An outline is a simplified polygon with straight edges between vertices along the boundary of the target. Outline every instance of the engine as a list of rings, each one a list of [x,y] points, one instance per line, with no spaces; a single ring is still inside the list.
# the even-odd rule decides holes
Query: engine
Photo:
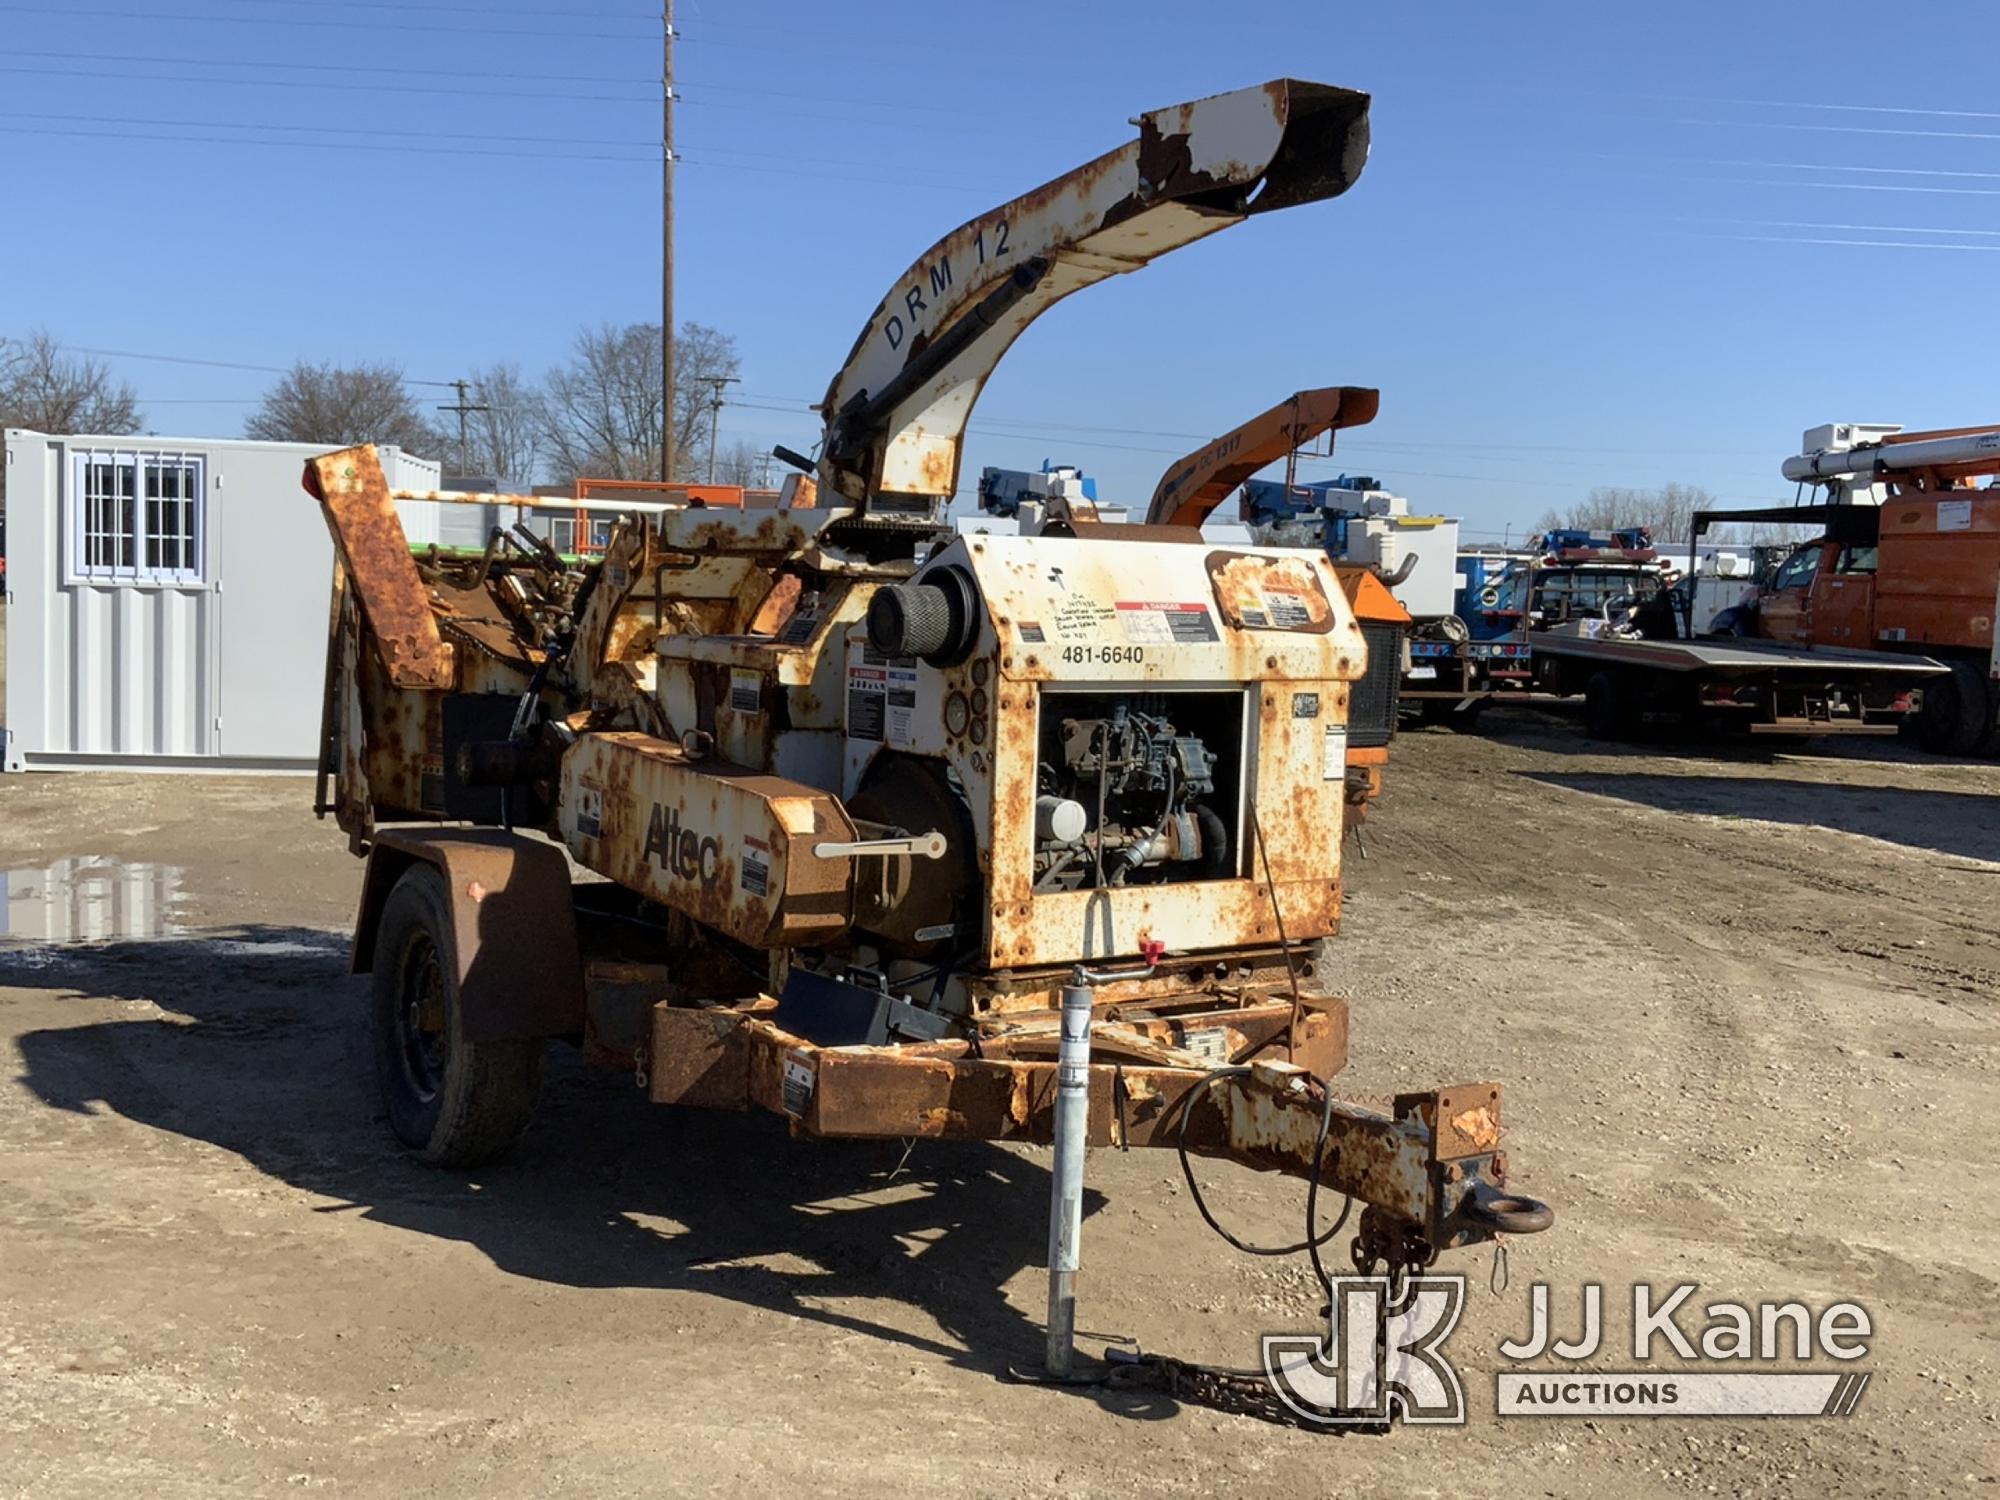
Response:
[[[1223,705],[1215,695],[1148,695],[1052,694],[1044,709],[1041,758],[1038,764],[1034,862],[1035,890],[1057,891],[1228,878],[1234,871],[1235,775],[1203,736],[1176,722],[1171,696],[1211,700],[1203,717],[1216,720]],[[1240,698],[1228,702],[1240,711]]]

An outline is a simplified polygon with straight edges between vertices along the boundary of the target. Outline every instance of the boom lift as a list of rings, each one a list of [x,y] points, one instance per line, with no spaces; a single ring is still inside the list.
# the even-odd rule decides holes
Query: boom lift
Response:
[[[1698,515],[1696,533],[1721,520],[1752,520],[1818,524],[1824,533],[1786,558],[1755,603],[1755,633],[1767,639],[1811,646],[1856,647],[1935,659],[1949,674],[1925,682],[1915,727],[1926,749],[1954,755],[1980,754],[1994,745],[2000,702],[1987,669],[1994,646],[1994,595],[2000,584],[2000,489],[1973,489],[1972,480],[2000,475],[2000,426],[1905,432],[1891,424],[1829,424],[1806,432],[1801,451],[1782,465],[1785,478],[1815,486],[1825,498],[1813,505]]]
[[[1066,1363],[1084,1142],[1170,1146],[1289,1173],[1361,1200],[1357,1262],[1408,1268],[1449,1247],[1547,1227],[1547,1207],[1507,1194],[1497,1084],[1408,1092],[1385,1115],[1339,1102],[1327,1081],[1346,1061],[1347,1005],[1315,984],[1314,946],[1337,931],[1349,716],[1370,652],[1346,589],[1325,558],[1299,549],[1214,547],[1124,527],[1075,536],[952,536],[943,524],[968,415],[989,372],[1023,327],[1060,297],[1259,214],[1344,193],[1366,161],[1367,95],[1282,80],[1139,116],[1137,139],[952,231],[895,280],[828,388],[815,509],[680,509],[616,525],[601,559],[566,560],[528,542],[457,562],[413,558],[371,448],[332,452],[307,468],[339,554],[320,797],[368,860],[352,962],[373,977],[377,1061],[394,1132],[430,1161],[466,1165],[505,1149],[527,1122],[546,1039],[577,1039],[591,1061],[633,1073],[656,1102],[777,1111],[805,1136],[1058,1141],[1051,1224],[1051,1368]]]
[[[1308,539],[1320,543],[1339,567],[1366,570],[1389,581],[1398,602],[1408,613],[1400,687],[1400,709],[1417,713],[1426,722],[1472,729],[1485,702],[1484,665],[1467,650],[1471,634],[1456,610],[1458,567],[1458,521],[1440,515],[1411,514],[1406,498],[1389,493],[1372,477],[1345,474],[1301,485],[1291,480],[1248,480],[1241,491],[1241,515],[1266,540],[1282,543]]]
[[[1218,507],[1260,469],[1309,445],[1321,435],[1371,422],[1379,411],[1380,391],[1371,388],[1337,387],[1299,391],[1169,466],[1158,483],[1145,517],[1148,524],[1199,528]],[[1350,705],[1347,741],[1347,798],[1351,817],[1365,816],[1367,805],[1379,791],[1390,739],[1396,729],[1405,637],[1413,618],[1391,592],[1393,582],[1371,568],[1335,565],[1334,571],[1368,645],[1368,664]]]

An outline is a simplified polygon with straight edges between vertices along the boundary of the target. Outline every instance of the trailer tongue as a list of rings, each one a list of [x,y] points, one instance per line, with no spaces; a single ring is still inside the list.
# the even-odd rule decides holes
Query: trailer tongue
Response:
[[[1286,80],[1141,116],[1137,140],[952,232],[894,282],[828,390],[815,508],[757,512],[687,509],[618,524],[601,559],[577,562],[501,538],[481,558],[413,557],[371,448],[330,453],[308,467],[339,555],[320,800],[369,859],[353,965],[374,975],[377,1059],[392,1126],[429,1160],[462,1166],[505,1148],[526,1123],[545,1039],[577,1039],[590,1061],[630,1071],[658,1102],[772,1110],[806,1137],[951,1137],[1054,1143],[1050,1368],[1068,1367],[1084,1142],[1168,1146],[1284,1172],[1361,1201],[1356,1264],[1410,1268],[1448,1248],[1548,1227],[1549,1209],[1507,1190],[1499,1086],[1482,1082],[1400,1095],[1387,1115],[1338,1101],[1328,1081],[1346,1062],[1347,1005],[1317,987],[1313,947],[1338,931],[1349,706],[1370,648],[1324,555],[1139,536],[954,537],[939,523],[957,483],[964,422],[990,369],[1027,323],[1062,296],[1262,212],[1343,193],[1366,160],[1367,96]]]

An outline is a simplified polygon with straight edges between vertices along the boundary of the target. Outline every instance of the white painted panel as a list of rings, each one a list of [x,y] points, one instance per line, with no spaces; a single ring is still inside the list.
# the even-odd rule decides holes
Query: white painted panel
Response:
[[[61,711],[50,716],[52,732],[26,748],[29,755],[40,753],[105,757],[211,755],[215,750],[206,704],[210,678],[200,653],[214,596],[204,591],[120,586],[80,586],[62,590],[66,628],[53,634],[42,668],[50,687],[61,686]]]
[[[7,770],[98,765],[173,768],[309,765],[316,751],[332,556],[324,520],[300,483],[305,461],[322,450],[313,445],[177,438],[64,438],[17,430],[6,433],[9,543],[6,702],[0,706]],[[77,449],[114,447],[125,452],[171,451],[201,458],[204,473],[203,576],[187,582],[77,580],[69,564],[66,495]],[[399,487],[434,490],[439,483],[436,463],[392,452],[384,457]],[[435,505],[409,517],[412,541],[436,539]]]

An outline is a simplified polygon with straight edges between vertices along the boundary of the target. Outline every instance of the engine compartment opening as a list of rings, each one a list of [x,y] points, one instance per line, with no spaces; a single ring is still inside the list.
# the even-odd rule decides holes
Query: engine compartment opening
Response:
[[[1248,852],[1243,832],[1246,692],[1239,687],[1159,691],[1046,689],[1041,696],[1038,732],[1036,815],[1032,832],[1034,888],[1038,893],[1232,879],[1245,875]]]

